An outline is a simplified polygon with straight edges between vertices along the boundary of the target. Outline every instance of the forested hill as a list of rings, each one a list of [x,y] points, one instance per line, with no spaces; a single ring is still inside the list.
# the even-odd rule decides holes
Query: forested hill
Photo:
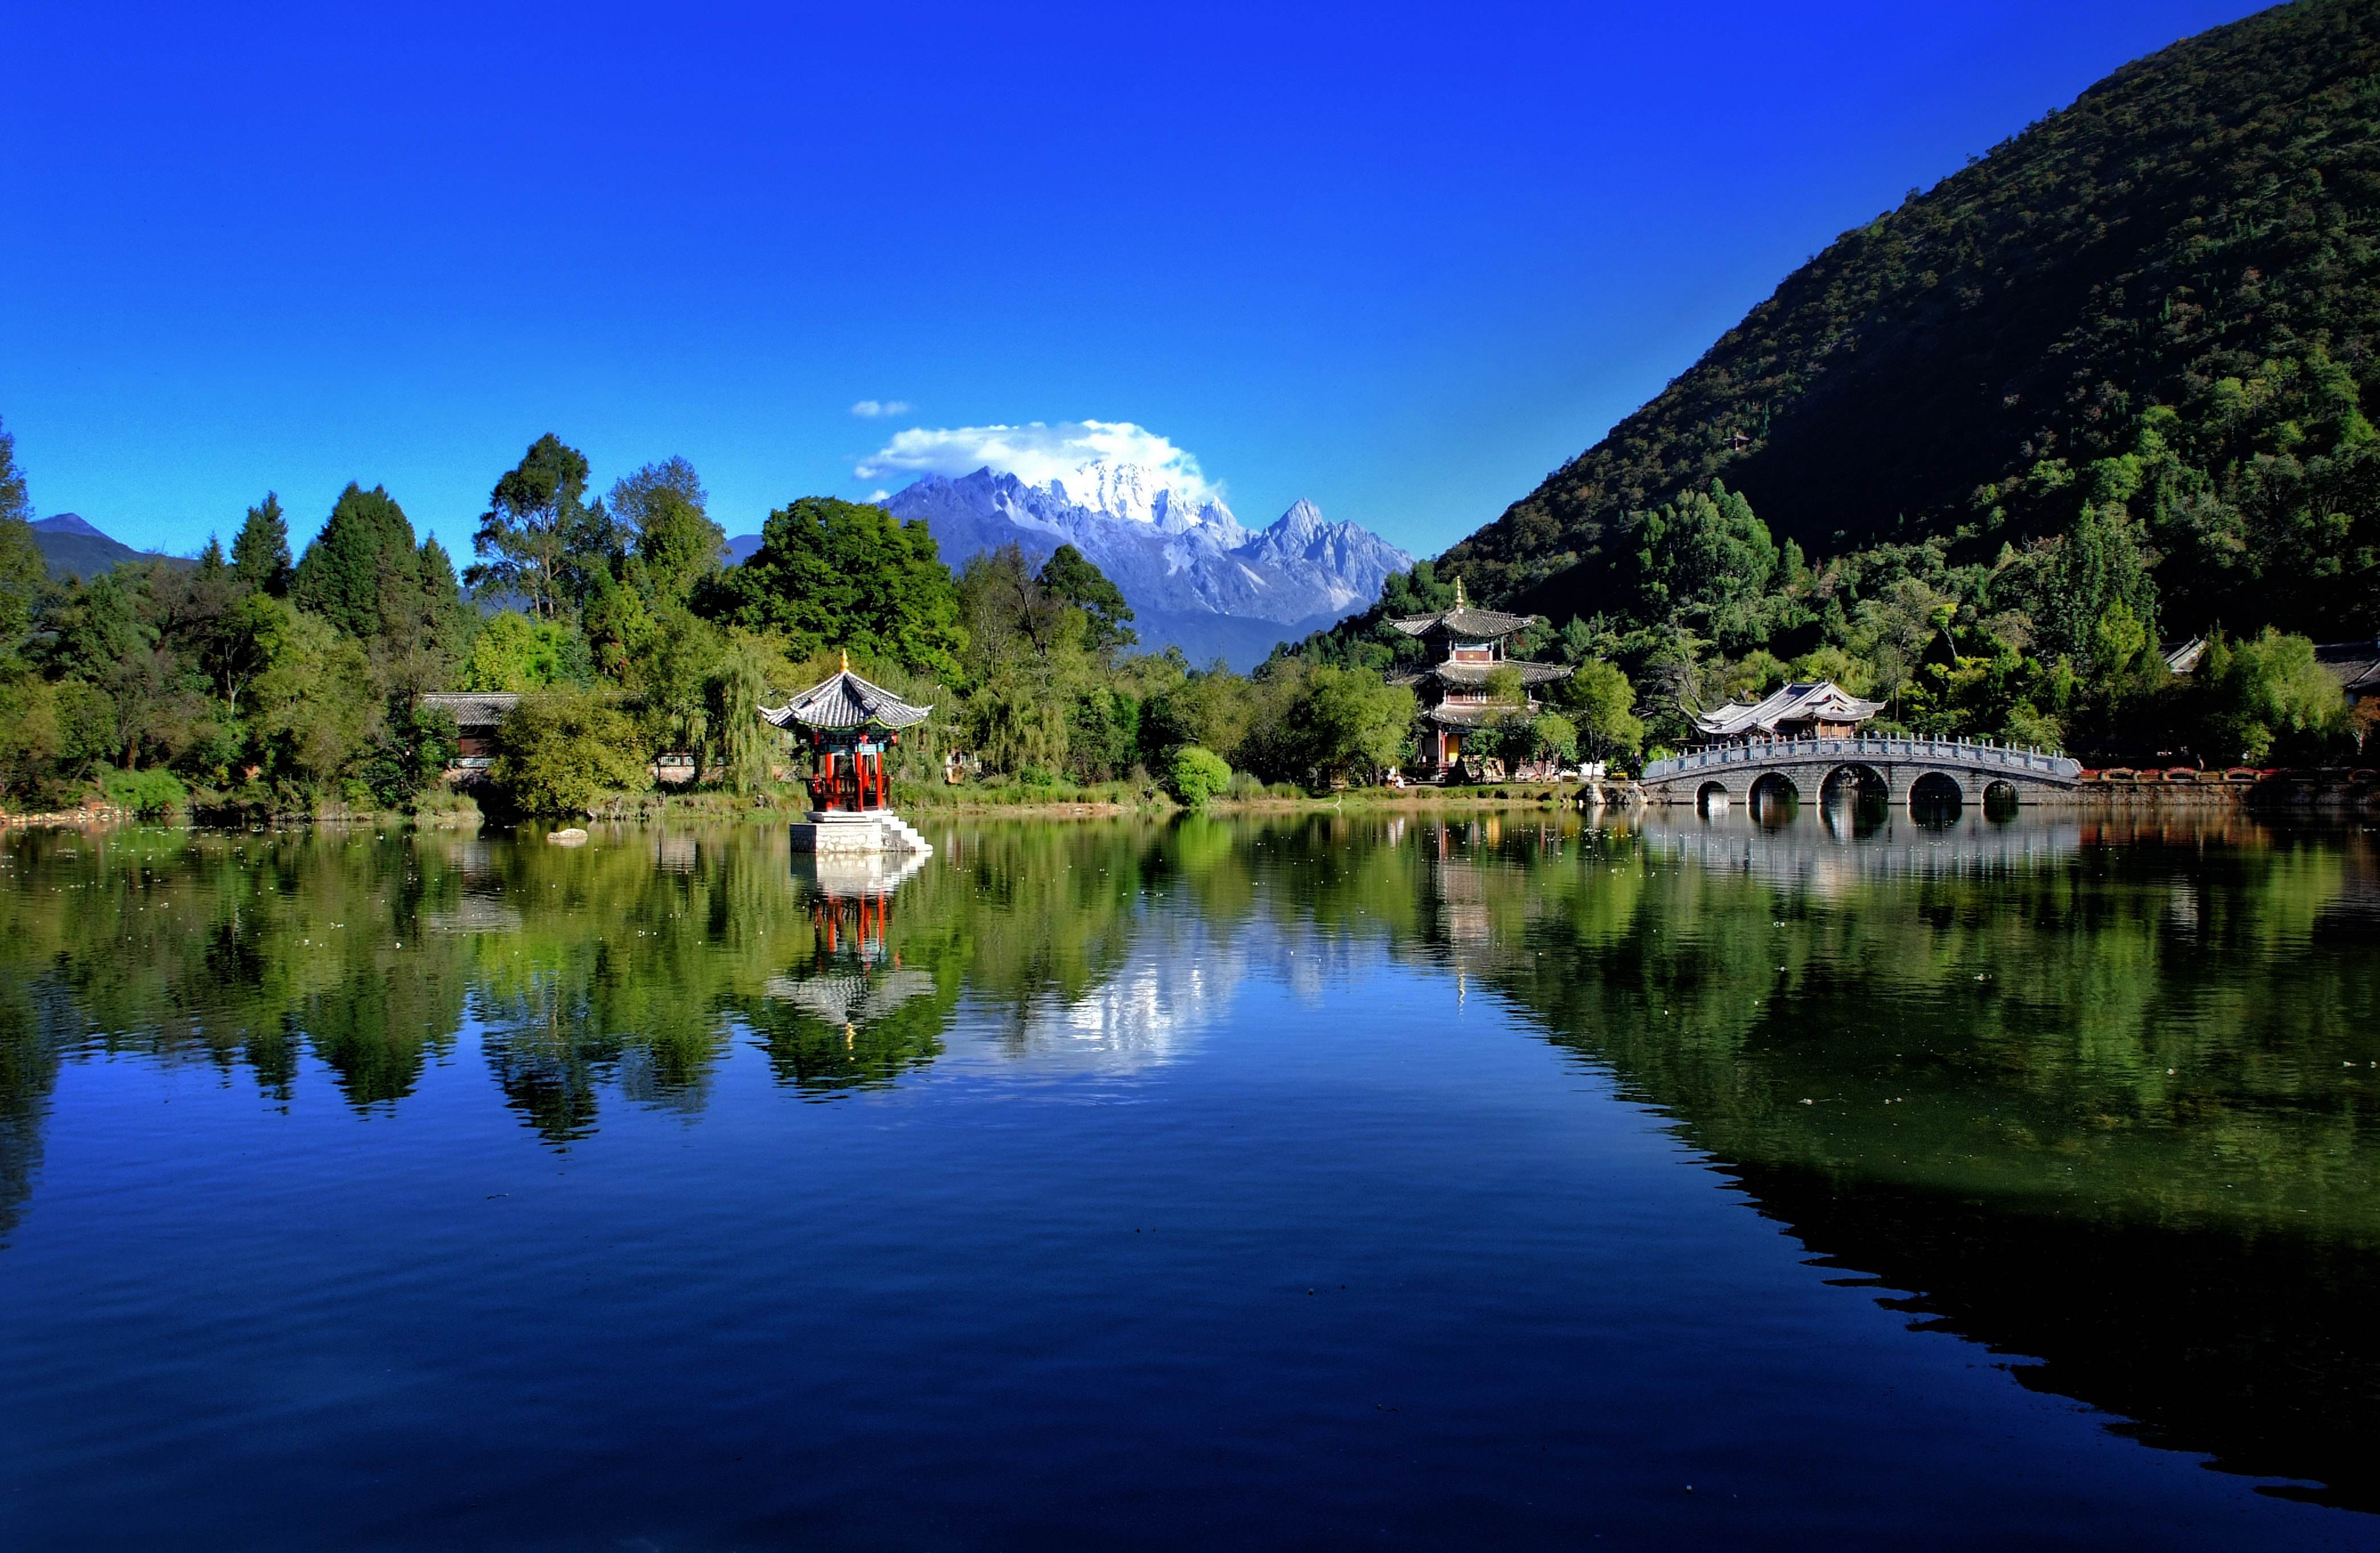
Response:
[[[1441,561],[1479,596],[1564,619],[1597,613],[1646,623],[1645,515],[1719,478],[1814,561],[1864,547],[1934,539],[1947,563],[1996,568],[2033,547],[2037,558],[2084,519],[2135,524],[2154,576],[2159,631],[2170,641],[2218,621],[2237,631],[2272,622],[2322,637],[2380,631],[2380,448],[2363,414],[2380,375],[2380,0],[2302,0],[2185,41],[2124,68],[1938,185],[1836,239],[1652,401]]]

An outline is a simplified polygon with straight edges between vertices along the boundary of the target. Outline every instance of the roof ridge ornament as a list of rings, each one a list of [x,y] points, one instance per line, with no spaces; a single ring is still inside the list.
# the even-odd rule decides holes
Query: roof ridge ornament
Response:
[[[1458,575],[1453,580],[1454,591],[1454,610],[1461,611],[1468,607],[1462,577]]]

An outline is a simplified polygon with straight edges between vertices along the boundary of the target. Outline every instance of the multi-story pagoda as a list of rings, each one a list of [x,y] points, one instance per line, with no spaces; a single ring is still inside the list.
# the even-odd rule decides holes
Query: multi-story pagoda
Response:
[[[1525,715],[1535,716],[1541,705],[1528,688],[1569,677],[1569,667],[1512,659],[1508,654],[1508,638],[1540,621],[1540,617],[1505,613],[1469,606],[1458,577],[1452,607],[1434,614],[1390,619],[1392,627],[1423,642],[1433,659],[1429,666],[1416,673],[1397,676],[1390,683],[1414,687],[1420,702],[1421,737],[1414,773],[1424,780],[1444,781],[1461,766],[1464,735],[1475,735],[1509,721],[1523,710],[1492,700],[1488,682],[1502,669],[1515,671],[1523,687]]]
[[[808,739],[814,763],[808,783],[814,807],[791,831],[794,849],[820,853],[931,852],[924,839],[890,809],[889,755],[899,744],[901,731],[923,723],[932,708],[915,705],[850,672],[846,653],[839,672],[776,709],[760,708],[760,715],[774,726]]]

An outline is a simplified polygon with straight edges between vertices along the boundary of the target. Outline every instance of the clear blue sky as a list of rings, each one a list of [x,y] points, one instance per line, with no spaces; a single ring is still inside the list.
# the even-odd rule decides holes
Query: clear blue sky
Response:
[[[273,487],[303,540],[349,479],[382,483],[461,558],[494,478],[549,429],[589,454],[600,486],[638,463],[683,453],[698,467],[731,533],[802,493],[868,494],[854,467],[898,430],[1085,419],[1136,422],[1192,453],[1247,522],[1266,522],[1300,495],[1427,553],[1488,520],[1671,378],[1799,261],[2133,57],[2259,7],[2233,0],[2015,0],[1993,6],[1718,4],[1207,8],[869,6],[431,7],[19,6],[6,26],[0,131],[8,164],[0,273],[0,407],[42,515],[75,510],[128,543],[188,553]],[[855,417],[865,399],[912,405],[899,417]]]

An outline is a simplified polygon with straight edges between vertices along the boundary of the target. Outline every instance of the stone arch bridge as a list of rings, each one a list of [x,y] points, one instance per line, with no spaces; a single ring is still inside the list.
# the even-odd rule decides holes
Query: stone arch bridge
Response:
[[[2080,787],[2081,764],[2071,758],[2022,746],[1957,739],[1858,735],[1766,740],[1719,746],[1647,763],[1639,781],[1647,803],[1709,805],[1716,798],[1749,807],[1756,796],[1783,791],[1814,805],[1842,784],[1903,807],[1934,795],[1947,800],[1954,791],[1961,805],[1981,807],[1993,787],[2003,787],[2020,804],[2058,803],[2070,799]]]

